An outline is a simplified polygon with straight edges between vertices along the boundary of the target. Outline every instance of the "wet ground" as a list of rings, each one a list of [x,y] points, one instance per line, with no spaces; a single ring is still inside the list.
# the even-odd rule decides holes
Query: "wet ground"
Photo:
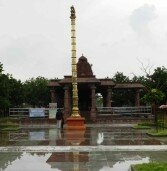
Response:
[[[41,152],[35,153],[29,153],[25,152],[21,153],[0,153],[0,166],[1,170],[10,171],[61,171],[116,171],[128,171],[131,164],[146,163],[154,161],[159,162],[166,162],[167,156],[167,152],[122,152],[100,151],[96,151],[92,152],[86,151],[88,152],[63,152],[45,153]]]
[[[55,127],[35,128],[36,127],[23,128],[16,132],[11,131],[5,132],[0,132],[0,170],[7,171],[57,171],[107,171],[128,171],[131,164],[155,161],[158,162],[167,162],[167,138],[156,138],[150,137],[146,134],[147,130],[138,130],[134,129],[130,126],[125,126],[117,125],[113,126],[93,125],[89,125],[85,131],[75,131],[60,130]]]
[[[11,131],[5,132],[0,132],[0,146],[11,146],[9,145],[17,146],[21,145],[28,146],[58,146],[67,146],[71,145],[74,146],[79,144],[71,143],[71,137],[73,141],[80,139],[81,140],[80,145],[85,146],[106,145],[162,145],[167,144],[167,138],[155,138],[151,137],[146,134],[147,130],[140,130],[134,129],[131,127],[89,127],[85,130],[87,131],[79,132],[78,132],[62,130],[54,128],[28,128],[30,129],[23,128],[19,131],[15,132]]]

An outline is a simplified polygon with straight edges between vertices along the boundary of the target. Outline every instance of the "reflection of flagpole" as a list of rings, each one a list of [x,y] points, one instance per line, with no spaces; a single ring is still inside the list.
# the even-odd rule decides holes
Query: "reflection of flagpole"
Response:
[[[79,171],[79,157],[78,159],[79,155],[79,152],[73,152],[74,165],[73,169],[74,167],[74,171]]]

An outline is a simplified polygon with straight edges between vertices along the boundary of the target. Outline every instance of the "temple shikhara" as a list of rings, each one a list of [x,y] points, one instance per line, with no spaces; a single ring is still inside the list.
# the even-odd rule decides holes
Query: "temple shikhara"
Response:
[[[95,119],[97,115],[96,106],[96,96],[99,92],[102,95],[103,99],[103,107],[111,107],[112,105],[112,91],[116,89],[133,89],[135,93],[134,96],[134,102],[135,106],[140,106],[140,90],[144,89],[144,85],[137,83],[117,83],[113,82],[110,78],[106,78],[98,79],[93,73],[92,68],[87,59],[87,58],[82,55],[79,59],[77,63],[77,70],[78,88],[79,108],[81,116],[85,117],[86,118]],[[51,101],[57,103],[58,108],[63,108],[64,112],[67,117],[70,116],[72,104],[72,77],[70,76],[64,76],[64,78],[62,79],[51,80],[49,84],[50,89],[51,93]]]

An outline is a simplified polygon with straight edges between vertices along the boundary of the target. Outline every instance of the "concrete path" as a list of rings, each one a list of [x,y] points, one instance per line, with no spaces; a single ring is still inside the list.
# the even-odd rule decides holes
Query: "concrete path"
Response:
[[[70,152],[77,151],[81,152],[90,151],[167,151],[167,145],[153,145],[131,146],[105,146],[101,145],[99,146],[14,146],[0,147],[0,152]]]

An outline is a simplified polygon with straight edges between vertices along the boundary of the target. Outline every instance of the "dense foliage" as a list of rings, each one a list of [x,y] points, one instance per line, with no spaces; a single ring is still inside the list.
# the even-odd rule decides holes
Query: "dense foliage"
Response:
[[[21,82],[21,81],[14,78],[11,75],[3,73],[3,66],[0,62],[0,116],[3,116],[5,112],[7,112],[9,107],[20,107],[35,106],[39,107],[43,106],[44,107],[48,105],[50,101],[50,97],[48,85],[48,80],[42,77],[33,78],[24,82]]]
[[[45,107],[49,104],[50,100],[50,94],[49,89],[47,85],[48,85],[48,80],[43,77],[37,77],[36,79],[32,78],[33,79],[28,80],[23,84],[25,96],[25,103],[32,105],[33,107],[37,106],[38,107]]]
[[[112,101],[112,106],[134,106],[135,104],[134,105],[135,94],[135,90],[133,89],[115,89],[113,90]],[[137,82],[135,81],[139,78],[136,77],[135,79],[137,79],[134,81],[132,81],[129,77],[125,76],[122,72],[118,72],[113,76],[112,80],[116,83],[124,83]]]
[[[143,84],[146,88],[146,91],[144,91],[140,93],[142,98],[141,97],[141,102],[144,104],[155,105],[166,104],[167,100],[167,70],[164,66],[162,67],[157,67],[154,71],[152,75],[150,74],[146,74],[146,76],[135,76],[131,79],[120,72],[118,72],[114,75],[112,79],[114,82],[121,83],[128,83],[135,82]],[[113,99],[112,97],[113,105],[116,106],[120,106],[124,105],[129,106],[133,106],[134,104],[134,98],[135,91],[131,89],[127,90],[122,89],[118,90],[114,90],[113,93]]]

